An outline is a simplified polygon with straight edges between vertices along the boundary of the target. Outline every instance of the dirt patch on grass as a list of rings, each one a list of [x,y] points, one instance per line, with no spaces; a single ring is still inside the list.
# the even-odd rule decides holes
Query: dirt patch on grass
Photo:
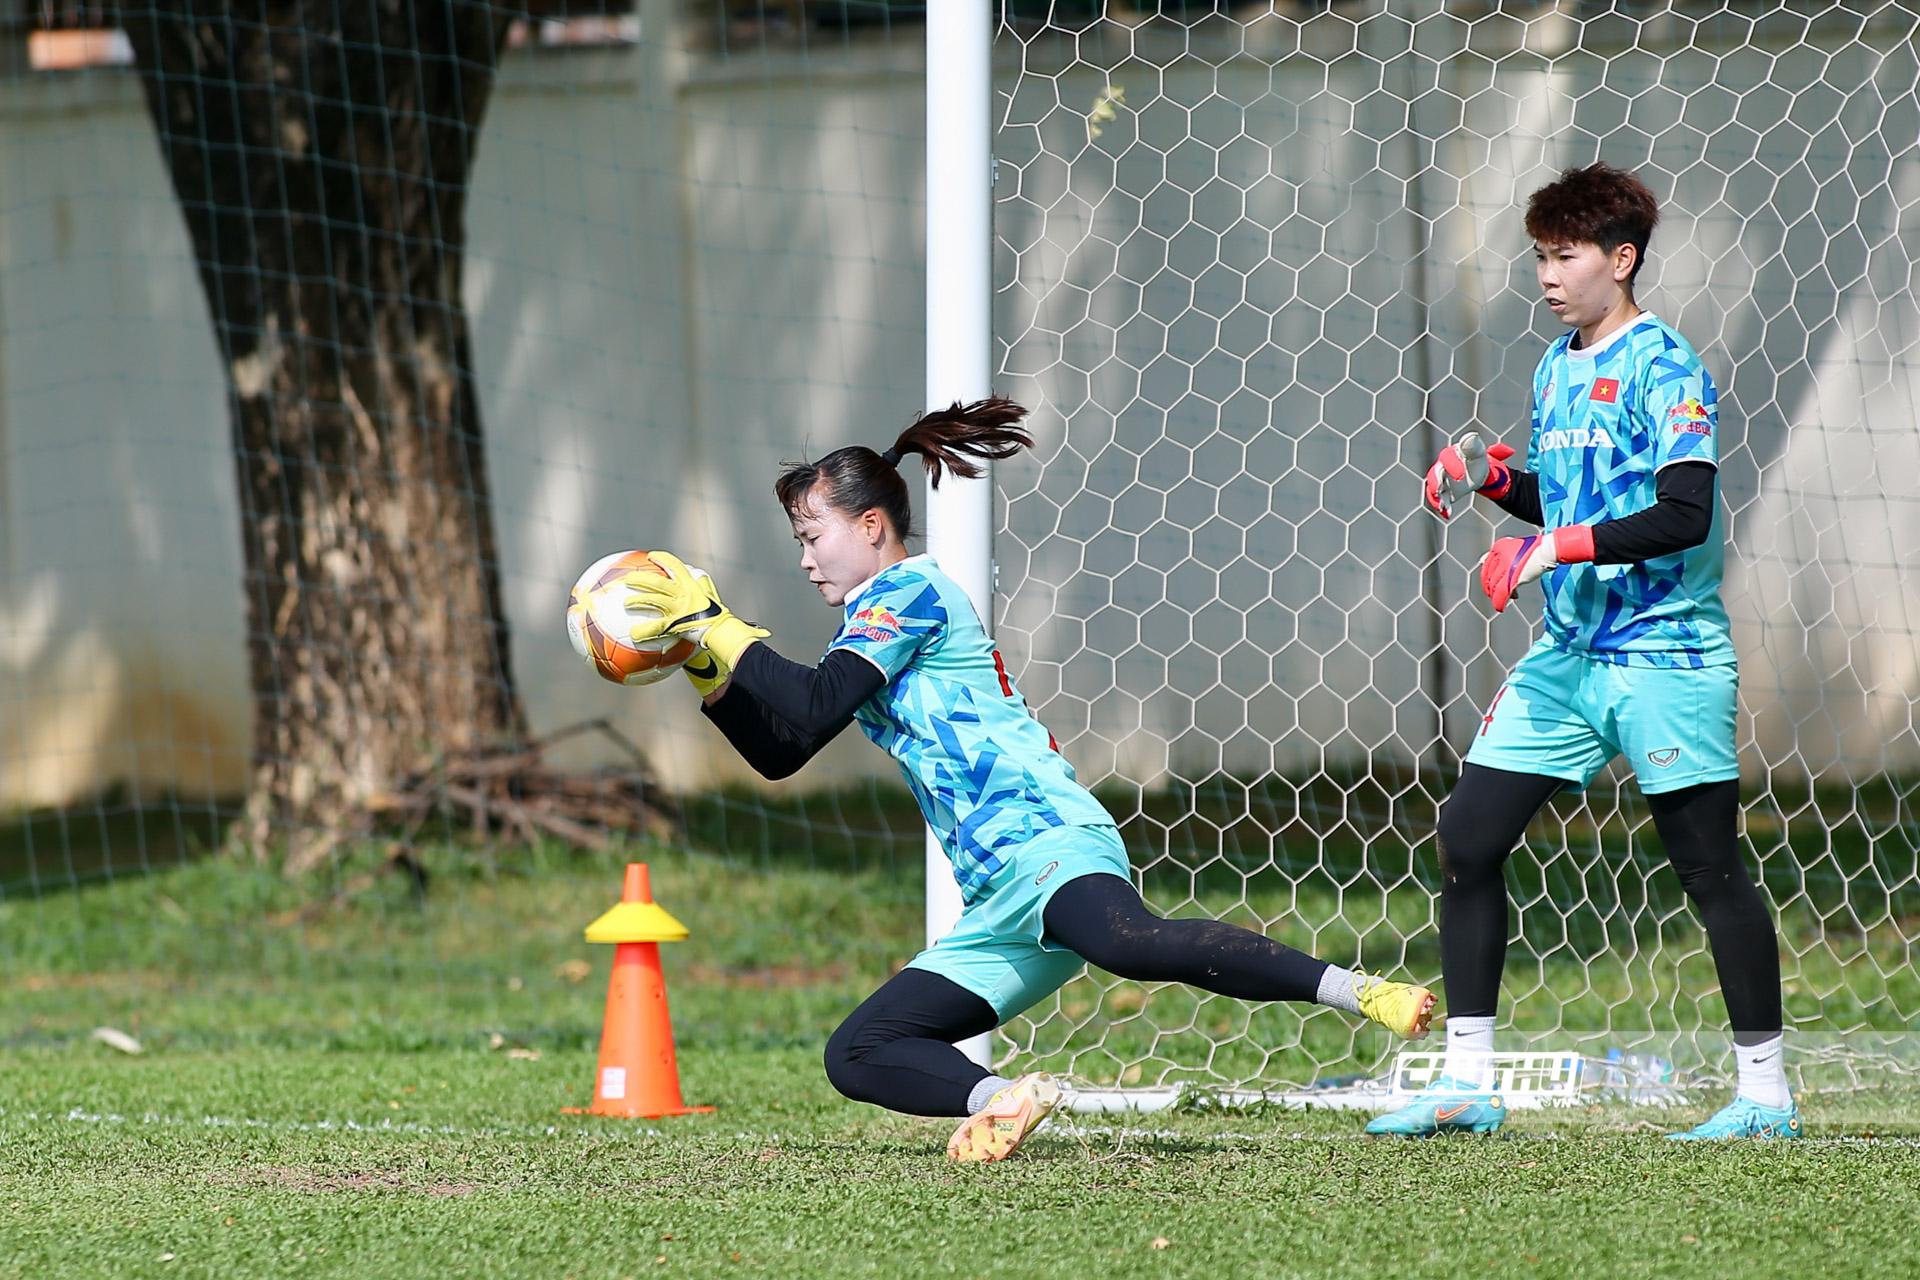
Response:
[[[178,976],[152,971],[120,971],[108,972],[91,971],[71,973],[42,972],[25,974],[13,979],[12,985],[17,989],[31,992],[113,990],[172,991],[178,988]]]

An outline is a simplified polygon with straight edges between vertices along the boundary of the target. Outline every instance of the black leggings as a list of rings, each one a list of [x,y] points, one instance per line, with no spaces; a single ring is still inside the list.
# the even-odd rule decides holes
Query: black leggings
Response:
[[[1124,979],[1184,982],[1214,992],[1243,999],[1313,1001],[1327,964],[1249,930],[1208,919],[1164,919],[1148,910],[1130,881],[1118,875],[1092,874],[1067,882],[1056,891],[1044,912],[1045,939]],[[971,1089],[990,1074],[955,1048],[955,1042],[992,1030],[999,1022],[989,1002],[942,976],[909,967],[900,971],[855,1010],[829,1039],[824,1059],[829,1080],[845,1096],[911,1115],[965,1116]]]
[[[1439,814],[1437,845],[1442,881],[1441,951],[1445,994],[1449,1016],[1490,1016],[1495,1014],[1510,925],[1503,867],[1534,815],[1565,783],[1558,779],[1467,764]],[[1735,1037],[1750,1042],[1778,1033],[1782,1025],[1780,973],[1776,934],[1764,901],[1741,861],[1737,838],[1738,782],[1729,780],[1646,797],[1656,828],[1683,887],[1699,913],[1708,937]]]
[[[955,1042],[993,1030],[1000,1022],[989,1002],[940,974],[904,967],[864,1001],[830,1037],[825,1050],[825,1069],[830,1082],[844,1096],[917,1116],[960,1116],[968,1114],[967,1101],[973,1087],[990,1074],[955,1047]]]

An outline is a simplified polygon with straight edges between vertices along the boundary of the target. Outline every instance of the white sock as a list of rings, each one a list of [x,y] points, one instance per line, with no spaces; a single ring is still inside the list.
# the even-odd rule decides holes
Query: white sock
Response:
[[[1737,1095],[1772,1109],[1784,1109],[1792,1103],[1784,1069],[1782,1035],[1776,1035],[1758,1044],[1735,1046],[1738,1069]]]
[[[1013,1082],[997,1075],[989,1075],[973,1086],[967,1101],[968,1114],[977,1114],[986,1108],[994,1093]]]
[[[1446,1020],[1446,1044],[1443,1074],[1477,1090],[1490,1088],[1492,1081],[1492,1055],[1494,1051],[1494,1016],[1450,1016]]]
[[[1360,1008],[1355,988],[1358,975],[1354,972],[1337,965],[1330,964],[1320,978],[1315,998],[1317,1004],[1344,1010],[1351,1013],[1360,1013]]]

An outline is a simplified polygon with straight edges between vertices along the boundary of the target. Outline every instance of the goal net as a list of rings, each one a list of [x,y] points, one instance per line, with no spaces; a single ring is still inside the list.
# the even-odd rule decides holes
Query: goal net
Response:
[[[1915,536],[1920,535],[1920,327],[1914,246],[1920,243],[1919,13],[1909,4],[1507,3],[1149,6],[1003,23],[999,33],[996,218],[1000,388],[1036,408],[1039,453],[1000,467],[1000,644],[1061,746],[1121,815],[1151,905],[1251,924],[1326,958],[1436,980],[1434,818],[1489,697],[1538,629],[1537,607],[1492,618],[1467,583],[1501,516],[1485,507],[1444,527],[1418,507],[1419,477],[1443,442],[1469,426],[1524,450],[1532,368],[1558,328],[1539,306],[1521,214],[1526,193],[1563,168],[1602,160],[1639,171],[1663,202],[1640,299],[1693,340],[1721,388],[1721,494],[1729,521],[1725,594],[1741,659],[1744,836],[1781,929],[1789,1047],[1803,1085],[1846,1084],[1872,1063],[1911,1062],[1920,917]],[[1514,926],[1502,996],[1501,1048],[1640,1057],[1705,1077],[1731,1069],[1724,1011],[1701,929],[1665,860],[1632,776],[1617,767],[1537,819],[1508,869]],[[1245,1088],[1377,1070],[1395,1047],[1336,1013],[1263,1006],[1086,975],[1010,1030],[1007,1048],[1111,1085]]]
[[[780,789],[763,788],[674,685],[618,691],[582,668],[561,627],[566,587],[588,563],[639,542],[681,551],[798,659],[817,656],[836,621],[793,567],[770,483],[782,459],[887,439],[922,409],[927,198],[925,4],[914,0],[564,0],[513,6],[214,6],[0,0],[0,959],[0,1012],[29,1042],[80,1043],[102,1023],[178,1044],[592,1045],[601,1009],[578,928],[604,909],[628,857],[652,859],[660,899],[694,930],[674,979],[683,1058],[742,1043],[804,1055],[922,939],[923,828],[890,762],[851,733]],[[1728,600],[1741,659],[1744,840],[1781,924],[1790,1051],[1803,1086],[1844,1085],[1914,1061],[1920,594],[1919,5],[1912,0],[1273,0],[975,0],[993,31],[995,389],[1031,406],[1039,449],[996,467],[997,637],[1013,679],[1119,821],[1153,907],[1234,920],[1341,963],[1437,981],[1434,816],[1488,700],[1538,624],[1532,606],[1489,617],[1467,575],[1500,524],[1483,508],[1443,526],[1418,508],[1419,476],[1444,439],[1469,426],[1523,447],[1530,371],[1555,329],[1537,304],[1520,204],[1551,173],[1600,158],[1639,171],[1664,202],[1642,298],[1692,339],[1720,385]],[[1507,871],[1514,909],[1501,1042],[1555,1076],[1568,1053],[1708,1077],[1730,1066],[1712,962],[1630,777],[1612,772],[1542,816]],[[1387,1074],[1394,1044],[1336,1012],[1251,1004],[1090,973],[1003,1030],[995,1056],[1060,1069],[1085,1088],[1268,1091]],[[292,814],[318,794],[373,816],[334,843]],[[538,789],[475,748],[513,732],[540,747]]]

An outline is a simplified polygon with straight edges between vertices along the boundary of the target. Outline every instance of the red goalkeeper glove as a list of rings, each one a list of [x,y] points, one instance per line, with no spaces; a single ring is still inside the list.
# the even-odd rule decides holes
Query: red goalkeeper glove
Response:
[[[1425,503],[1443,519],[1449,519],[1454,509],[1476,492],[1497,499],[1505,496],[1511,489],[1512,473],[1506,462],[1516,451],[1501,442],[1487,448],[1477,431],[1467,431],[1441,451],[1425,479]]]
[[[1594,556],[1594,539],[1592,526],[1572,525],[1525,537],[1510,537],[1497,540],[1481,561],[1479,568],[1480,583],[1498,613],[1503,611],[1518,587],[1535,580],[1556,566],[1572,563],[1591,562]]]

